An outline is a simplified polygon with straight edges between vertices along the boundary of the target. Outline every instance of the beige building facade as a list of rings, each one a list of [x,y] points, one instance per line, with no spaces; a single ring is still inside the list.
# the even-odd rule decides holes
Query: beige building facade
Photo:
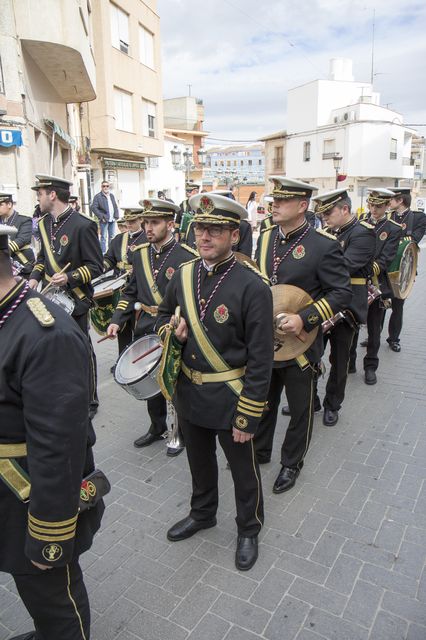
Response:
[[[77,178],[74,169],[76,163],[77,141],[70,133],[70,124],[75,108],[67,105],[93,100],[96,94],[95,62],[91,46],[90,27],[92,6],[89,1],[68,0],[64,3],[53,0],[2,0],[0,15],[0,188],[12,191],[17,202],[17,209],[23,214],[32,215],[36,200],[30,188],[34,182],[34,173],[52,173],[72,179]]]
[[[97,82],[97,99],[86,105],[86,111],[83,115],[81,137],[83,143],[79,169],[81,179],[87,174],[88,200],[100,190],[101,181],[105,179],[110,181],[114,193],[121,207],[134,204],[147,194],[147,169],[158,165],[158,157],[163,154],[163,122],[159,19],[155,0],[95,0],[93,4],[92,23]],[[88,150],[90,154],[90,167],[86,164]],[[86,150],[83,144],[88,141]]]

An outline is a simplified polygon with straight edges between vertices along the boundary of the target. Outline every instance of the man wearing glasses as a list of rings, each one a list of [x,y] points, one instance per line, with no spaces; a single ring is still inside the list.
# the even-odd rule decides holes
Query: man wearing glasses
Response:
[[[116,200],[114,196],[110,191],[110,185],[107,181],[103,181],[101,185],[101,192],[97,193],[94,198],[91,207],[92,213],[99,219],[101,234],[101,243],[102,253],[105,253],[109,245],[115,234],[115,222],[119,217],[119,212]]]

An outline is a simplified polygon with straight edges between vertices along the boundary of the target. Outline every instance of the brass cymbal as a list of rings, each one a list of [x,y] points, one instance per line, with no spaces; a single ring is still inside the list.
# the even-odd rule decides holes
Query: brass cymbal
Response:
[[[289,314],[296,314],[314,302],[310,295],[302,289],[293,285],[283,284],[272,286],[274,329],[274,336],[275,342],[274,361],[288,361],[301,355],[312,345],[316,338],[318,333],[318,327],[309,332],[303,331],[297,336],[294,334],[287,334],[277,327],[281,316]]]

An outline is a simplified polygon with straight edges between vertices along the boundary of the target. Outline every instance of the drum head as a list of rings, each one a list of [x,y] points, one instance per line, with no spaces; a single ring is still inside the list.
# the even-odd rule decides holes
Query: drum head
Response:
[[[401,299],[406,299],[409,295],[413,287],[417,271],[418,253],[418,248],[415,242],[409,242],[405,247],[402,253],[399,265],[399,270],[388,274],[392,290],[396,298]]]
[[[102,297],[111,295],[112,292],[117,290],[124,286],[126,282],[126,275],[116,277],[113,276],[103,280],[94,286],[94,292],[93,296],[95,300]]]
[[[280,314],[295,314],[313,303],[313,301],[309,294],[300,288],[292,285],[284,284],[272,286],[274,329],[274,340],[275,344],[274,353],[274,361],[287,361],[302,355],[312,344],[315,340],[318,332],[318,327],[309,332],[303,332],[299,337],[294,334],[286,334],[276,327],[275,320]]]
[[[117,362],[114,373],[114,379],[120,386],[127,387],[137,386],[138,399],[148,399],[160,393],[160,389],[154,378],[154,385],[151,375],[156,369],[160,363],[162,350],[162,344],[158,335],[153,334],[142,337],[130,344],[121,355]],[[152,348],[159,345],[160,347],[137,362],[133,363],[134,360]]]

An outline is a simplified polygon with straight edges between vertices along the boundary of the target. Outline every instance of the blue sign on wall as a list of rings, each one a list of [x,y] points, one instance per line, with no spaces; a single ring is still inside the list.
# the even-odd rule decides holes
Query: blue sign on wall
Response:
[[[23,144],[22,138],[22,134],[20,130],[16,130],[0,129],[0,146],[7,147],[18,146],[22,146]]]

